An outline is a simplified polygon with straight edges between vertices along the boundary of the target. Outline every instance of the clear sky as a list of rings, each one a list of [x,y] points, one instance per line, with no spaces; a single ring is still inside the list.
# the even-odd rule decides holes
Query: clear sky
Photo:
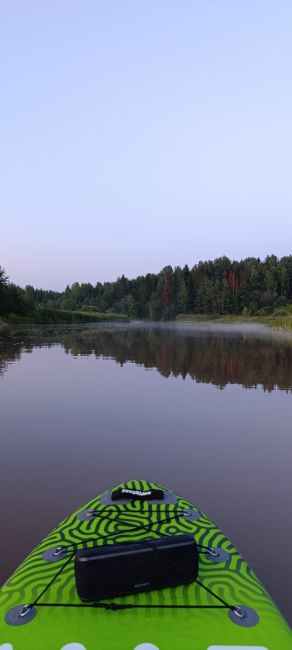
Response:
[[[159,271],[164,265],[193,265],[201,259],[211,259],[225,254],[234,259],[250,256],[263,257],[272,252],[279,256],[291,253],[292,231],[292,0],[34,0],[0,0],[0,265],[5,266],[12,282],[62,290],[67,283],[112,280],[123,273],[129,277]]]

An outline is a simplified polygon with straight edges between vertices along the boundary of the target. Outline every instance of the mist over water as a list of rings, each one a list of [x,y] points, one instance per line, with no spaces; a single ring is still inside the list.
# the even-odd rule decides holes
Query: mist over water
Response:
[[[64,517],[83,502],[116,483],[134,478],[148,478],[162,483],[188,498],[214,519],[250,563],[286,616],[291,619],[289,604],[292,600],[291,571],[287,565],[288,546],[292,533],[290,510],[291,487],[292,341],[274,334],[260,326],[216,326],[185,324],[135,324],[130,325],[34,327],[11,327],[0,332],[0,419],[1,441],[0,479],[1,511],[5,534],[1,536],[0,583],[4,580],[40,539]]]

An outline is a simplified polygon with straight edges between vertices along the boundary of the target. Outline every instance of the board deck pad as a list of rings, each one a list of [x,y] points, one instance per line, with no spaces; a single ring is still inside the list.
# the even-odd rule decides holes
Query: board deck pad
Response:
[[[0,591],[0,650],[292,650],[292,634],[290,628],[258,579],[237,550],[218,528],[193,504],[160,485],[149,481],[133,480],[116,486],[82,506],[57,526],[22,563]],[[191,534],[200,548],[198,579],[192,583],[117,597],[97,603],[82,603],[77,594],[74,569],[75,556],[78,549],[110,544],[156,539],[165,536]],[[143,493],[152,490],[165,492],[165,499],[138,498],[126,492],[135,490]],[[111,493],[121,488],[125,489],[126,499],[111,500]]]

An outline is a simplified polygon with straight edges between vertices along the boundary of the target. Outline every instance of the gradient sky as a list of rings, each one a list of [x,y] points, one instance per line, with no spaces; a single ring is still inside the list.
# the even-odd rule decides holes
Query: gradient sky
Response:
[[[43,2],[28,0],[0,0],[0,221],[0,265],[5,266],[12,282],[62,290],[67,283],[112,280],[123,273],[129,277],[159,270],[167,264],[176,265],[193,264],[225,254],[232,258],[291,254],[292,231],[292,38],[292,0],[62,0]]]

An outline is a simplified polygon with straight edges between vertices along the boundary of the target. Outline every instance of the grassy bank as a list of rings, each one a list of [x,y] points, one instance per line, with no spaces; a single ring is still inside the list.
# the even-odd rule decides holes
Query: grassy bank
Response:
[[[257,322],[260,322],[275,329],[284,330],[289,331],[291,334],[292,330],[292,315],[280,316],[276,316],[270,315],[272,316],[258,317],[257,318]]]
[[[18,324],[37,324],[86,323],[90,322],[94,323],[111,322],[128,322],[129,318],[125,315],[112,313],[105,313],[78,311],[61,310],[53,309],[44,309],[40,308],[35,310],[28,316],[21,316],[13,314],[5,315],[2,319],[3,324],[11,323]]]
[[[202,315],[182,314],[177,316],[175,320],[179,321],[199,323],[217,323],[221,324],[254,323],[262,324],[278,330],[284,330],[292,332],[292,313],[287,313],[282,315],[277,314],[248,316],[236,315],[226,315],[222,316],[214,315]]]

